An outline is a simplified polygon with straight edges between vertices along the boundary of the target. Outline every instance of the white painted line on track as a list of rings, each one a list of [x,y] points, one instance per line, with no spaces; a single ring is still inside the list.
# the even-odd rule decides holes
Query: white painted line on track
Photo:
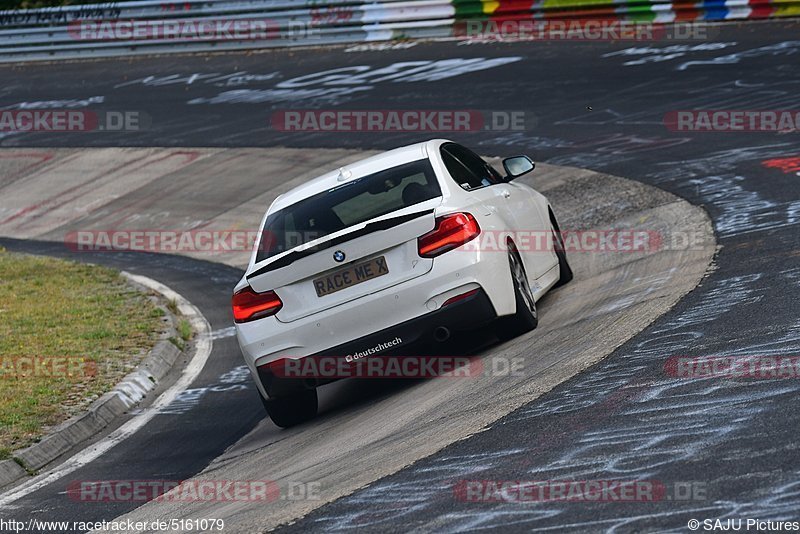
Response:
[[[40,489],[86,465],[129,437],[140,429],[159,413],[160,409],[168,405],[198,377],[210,356],[213,345],[209,323],[197,308],[181,295],[168,287],[152,279],[122,271],[122,274],[133,282],[140,284],[163,295],[166,299],[175,301],[179,311],[190,323],[196,335],[195,340],[196,353],[175,384],[161,394],[151,406],[104,438],[71,457],[53,469],[35,476],[18,486],[0,495],[0,507],[5,506]]]

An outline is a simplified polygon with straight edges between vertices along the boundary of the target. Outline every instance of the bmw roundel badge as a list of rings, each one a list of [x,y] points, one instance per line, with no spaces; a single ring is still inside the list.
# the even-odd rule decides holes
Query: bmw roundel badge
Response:
[[[344,252],[340,250],[336,250],[333,255],[333,259],[337,262],[341,262],[345,260],[346,256]]]

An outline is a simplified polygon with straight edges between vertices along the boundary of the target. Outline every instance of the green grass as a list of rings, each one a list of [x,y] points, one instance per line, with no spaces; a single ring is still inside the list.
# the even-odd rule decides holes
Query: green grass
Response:
[[[191,325],[185,318],[179,318],[176,328],[179,337],[172,336],[167,339],[176,346],[179,350],[183,351],[186,347],[187,342],[191,339],[193,332]],[[174,304],[174,301],[170,301],[166,306],[172,311],[170,304]],[[177,306],[174,307],[177,310]],[[172,313],[177,314],[177,312]]]
[[[192,329],[190,323],[185,319],[181,318],[178,323],[178,327],[177,329],[180,336],[184,341],[188,341],[192,335]]]
[[[168,309],[172,314],[176,316],[180,314],[178,307],[178,305],[175,299],[170,299],[167,303],[166,305]]]
[[[115,270],[47,258],[15,254],[0,250],[0,459],[9,457],[12,451],[22,448],[40,439],[46,428],[64,421],[87,406],[90,401],[110,389],[135,366],[154,344],[162,327],[161,318],[164,312],[143,294],[133,289]],[[64,368],[55,367],[49,376],[19,365],[29,357],[61,358],[70,362],[88,362],[80,367]]]

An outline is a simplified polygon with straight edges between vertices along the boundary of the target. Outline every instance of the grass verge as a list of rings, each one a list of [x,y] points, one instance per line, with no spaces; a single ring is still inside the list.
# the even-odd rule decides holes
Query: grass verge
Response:
[[[132,288],[118,272],[111,269],[48,258],[15,254],[0,249],[0,459],[9,457],[12,451],[26,447],[41,437],[49,427],[60,423],[84,409],[95,399],[110,389],[138,363],[155,343],[163,326],[161,320],[164,312],[144,294]]]

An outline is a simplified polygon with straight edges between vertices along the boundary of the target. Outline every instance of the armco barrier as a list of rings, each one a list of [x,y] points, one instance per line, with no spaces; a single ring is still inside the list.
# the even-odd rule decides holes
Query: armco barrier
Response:
[[[800,16],[800,0],[705,0],[698,2],[646,0],[375,0],[370,2],[351,0],[185,0],[179,2],[139,1],[0,12],[0,62],[123,56],[141,54],[214,51],[423,38],[463,37],[468,20],[501,21],[572,19],[621,20],[654,23],[703,20],[708,21]],[[224,22],[235,28],[246,28],[238,33],[225,29]]]

